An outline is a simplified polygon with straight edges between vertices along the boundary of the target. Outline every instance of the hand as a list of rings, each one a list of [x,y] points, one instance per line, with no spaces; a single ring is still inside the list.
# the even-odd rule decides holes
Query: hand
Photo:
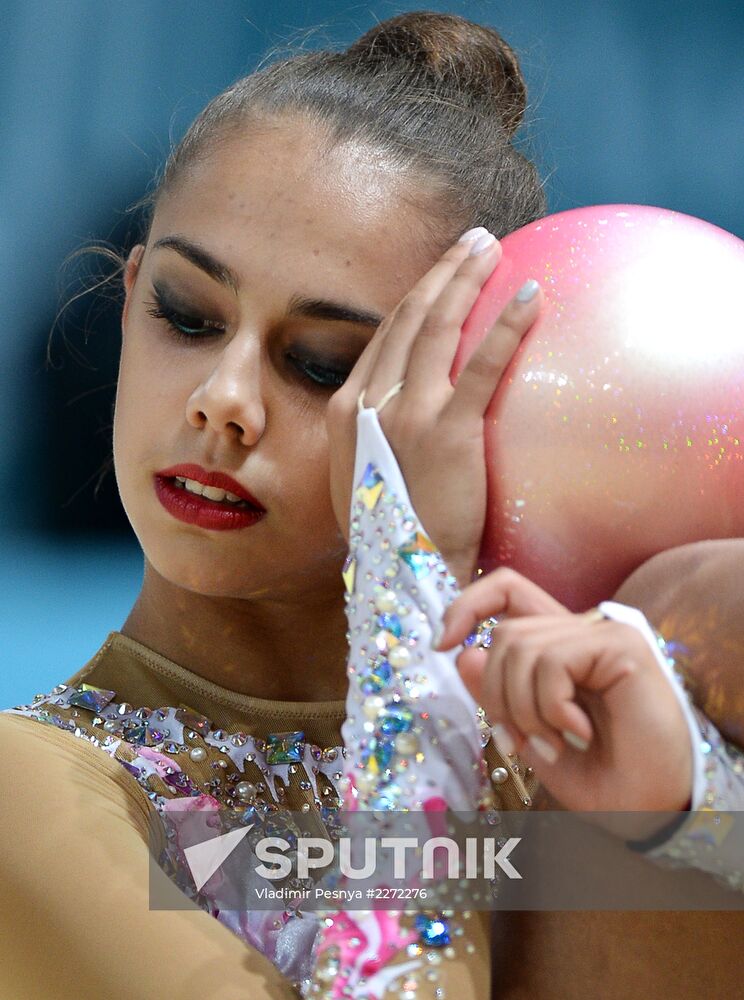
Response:
[[[444,631],[436,648],[446,650],[464,640],[476,624],[491,616],[505,616],[493,630],[490,649],[466,647],[456,659],[463,680],[494,726],[494,737],[502,752],[517,752],[533,769],[546,790],[567,809],[582,811],[669,811],[687,808],[692,784],[692,754],[686,721],[672,688],[644,637],[633,626],[572,613],[531,582],[510,569],[501,568],[468,586],[444,613]]]
[[[501,256],[499,242],[477,237],[451,247],[378,328],[343,386],[330,398],[327,410],[327,426],[330,450],[332,500],[338,524],[347,541],[356,441],[357,400],[364,389],[366,406],[373,407],[397,383],[405,378],[405,387],[386,404],[379,416],[380,425],[402,471],[414,509],[427,532],[461,586],[471,582],[486,520],[486,473],[484,451],[484,414],[502,375],[523,336],[537,316],[543,299],[539,288],[529,301],[512,300],[478,347],[453,387],[449,377],[464,321]],[[485,243],[489,244],[479,253],[472,253]]]

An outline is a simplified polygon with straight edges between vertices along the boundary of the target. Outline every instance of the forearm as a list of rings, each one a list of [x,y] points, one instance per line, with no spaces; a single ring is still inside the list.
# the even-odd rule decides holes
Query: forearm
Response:
[[[617,601],[640,608],[651,622],[673,646],[674,654],[694,701],[727,739],[739,746],[744,746],[744,538],[693,543],[661,553],[646,562],[625,581],[615,596]]]

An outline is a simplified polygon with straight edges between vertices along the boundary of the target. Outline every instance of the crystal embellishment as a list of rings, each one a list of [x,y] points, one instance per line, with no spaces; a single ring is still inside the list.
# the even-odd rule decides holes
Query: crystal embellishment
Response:
[[[350,554],[346,559],[342,571],[342,577],[344,581],[346,591],[349,595],[353,592],[355,583],[356,563],[356,559]]]
[[[115,698],[115,692],[84,683],[79,686],[78,691],[69,697],[69,704],[78,707],[89,709],[96,712],[100,712],[102,708],[109,704]]]
[[[410,567],[417,579],[421,578],[429,574],[437,564],[437,550],[432,541],[423,532],[417,531],[406,543],[397,550],[398,554]]]
[[[182,704],[175,712],[175,718],[189,729],[193,730],[203,737],[207,735],[211,727],[211,721],[205,716]]]
[[[419,933],[421,942],[428,947],[444,947],[450,943],[450,930],[448,921],[440,916],[433,916],[425,914],[417,914],[415,917],[415,924],[416,928]]]
[[[370,510],[374,509],[379,499],[384,487],[384,482],[382,477],[372,463],[369,463],[366,468],[361,481],[361,485],[357,489],[356,494],[364,503],[366,507]]]
[[[305,741],[304,731],[269,734],[266,738],[266,761],[269,765],[301,762],[303,758]]]

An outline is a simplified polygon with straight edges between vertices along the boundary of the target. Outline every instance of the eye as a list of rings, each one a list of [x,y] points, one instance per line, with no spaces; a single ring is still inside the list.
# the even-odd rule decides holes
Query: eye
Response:
[[[323,364],[319,360],[298,357],[292,354],[287,354],[288,358],[294,367],[310,381],[320,387],[336,389],[343,385],[352,370],[348,368],[341,369]]]
[[[146,304],[146,312],[157,319],[163,320],[178,339],[193,340],[213,336],[224,333],[225,329],[224,325],[216,321],[188,314],[173,304],[165,293],[160,289],[153,287],[155,301]]]

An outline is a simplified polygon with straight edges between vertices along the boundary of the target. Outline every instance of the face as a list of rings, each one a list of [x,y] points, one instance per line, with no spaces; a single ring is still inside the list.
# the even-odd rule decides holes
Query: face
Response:
[[[355,363],[378,324],[428,268],[438,252],[428,238],[424,217],[406,199],[406,179],[382,157],[348,145],[329,150],[317,140],[317,130],[295,121],[261,129],[219,145],[159,200],[146,247],[135,247],[126,270],[122,352],[114,428],[115,471],[124,507],[153,570],[174,584],[206,595],[237,598],[313,596],[343,592],[339,571],[346,549],[331,508],[325,412],[328,400]],[[259,515],[239,497],[250,497],[264,509]]]

